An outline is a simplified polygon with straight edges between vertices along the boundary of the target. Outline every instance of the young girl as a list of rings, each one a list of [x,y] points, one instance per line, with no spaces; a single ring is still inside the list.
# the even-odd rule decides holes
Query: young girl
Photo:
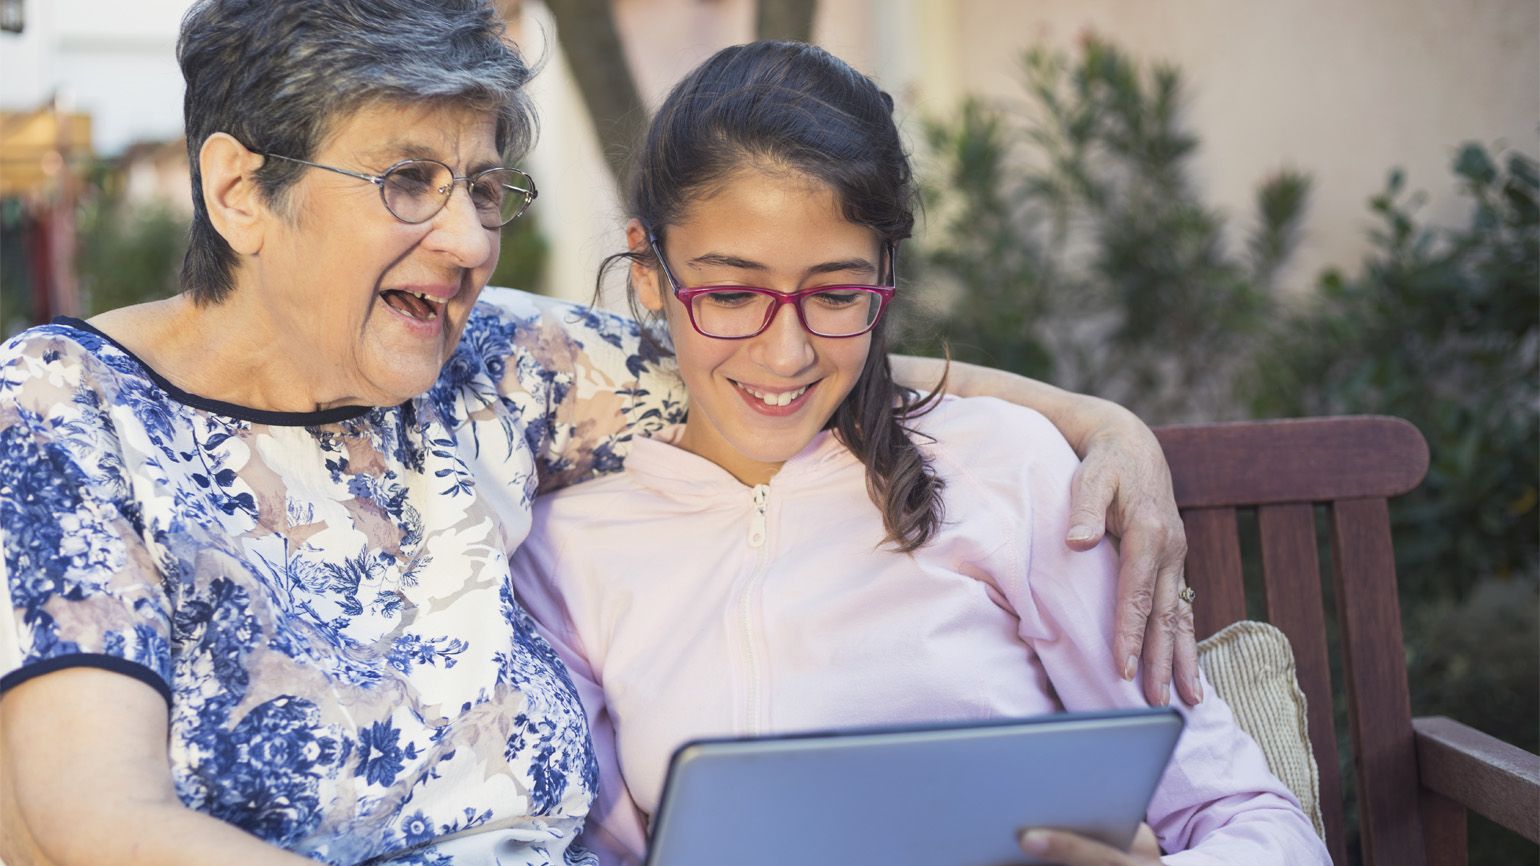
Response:
[[[914,185],[887,98],[872,82],[817,47],[766,41],[720,51],[675,88],[651,126],[631,190],[627,254],[633,299],[666,324],[690,398],[688,421],[670,433],[637,444],[622,473],[557,493],[537,506],[534,529],[514,566],[517,589],[581,673],[603,688],[586,696],[601,747],[612,720],[625,784],[643,812],[655,810],[668,760],[677,745],[697,737],[1020,716],[1143,704],[1138,685],[1118,678],[1112,654],[1115,553],[1106,543],[1091,554],[1071,552],[1061,540],[1076,457],[1053,427],[1034,412],[990,399],[922,399],[895,386],[888,367],[882,313],[894,296],[900,244],[913,228]],[[1304,814],[1222,703],[1212,698],[1184,712],[1187,729],[1146,816],[1172,863],[1328,863],[1328,855]],[[1151,862],[1059,833],[1033,852],[1070,864]]]

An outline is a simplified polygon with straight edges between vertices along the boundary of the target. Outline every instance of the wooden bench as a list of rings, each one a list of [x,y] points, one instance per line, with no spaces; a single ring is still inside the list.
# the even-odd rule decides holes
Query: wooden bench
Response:
[[[1265,617],[1290,638],[1307,701],[1311,745],[1318,764],[1326,841],[1336,864],[1348,864],[1343,783],[1338,765],[1326,608],[1322,589],[1316,506],[1325,506],[1335,607],[1336,643],[1340,648],[1352,746],[1362,862],[1379,866],[1465,866],[1467,808],[1540,844],[1540,758],[1445,717],[1412,719],[1387,500],[1416,488],[1428,468],[1428,447],[1415,426],[1389,417],[1343,417],[1167,427],[1156,431],[1170,463],[1188,537],[1187,581],[1196,589],[1196,629],[1200,639],[1247,615],[1240,530],[1242,512],[1255,510]]]

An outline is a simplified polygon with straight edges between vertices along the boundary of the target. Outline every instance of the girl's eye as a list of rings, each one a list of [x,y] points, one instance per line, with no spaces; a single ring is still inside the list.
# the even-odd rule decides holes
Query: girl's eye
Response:
[[[754,292],[712,291],[697,298],[718,307],[740,307],[754,303],[759,296]]]
[[[866,292],[853,290],[837,291],[820,291],[810,294],[809,299],[829,308],[839,308],[856,304]]]

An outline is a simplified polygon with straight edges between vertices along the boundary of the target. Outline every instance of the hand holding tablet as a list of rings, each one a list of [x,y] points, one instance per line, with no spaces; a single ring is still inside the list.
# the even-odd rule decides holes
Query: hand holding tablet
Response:
[[[1133,843],[1127,852],[1067,831],[1047,830],[1032,830],[1022,835],[1022,847],[1029,855],[1059,866],[1161,866],[1162,852],[1152,829],[1143,824]]]

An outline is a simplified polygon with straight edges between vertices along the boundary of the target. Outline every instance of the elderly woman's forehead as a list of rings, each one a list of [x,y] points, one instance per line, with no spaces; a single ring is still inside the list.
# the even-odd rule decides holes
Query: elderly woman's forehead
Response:
[[[458,155],[469,158],[497,156],[497,113],[456,102],[412,101],[373,101],[330,118],[320,149],[340,147],[356,153],[382,157],[442,157]]]

